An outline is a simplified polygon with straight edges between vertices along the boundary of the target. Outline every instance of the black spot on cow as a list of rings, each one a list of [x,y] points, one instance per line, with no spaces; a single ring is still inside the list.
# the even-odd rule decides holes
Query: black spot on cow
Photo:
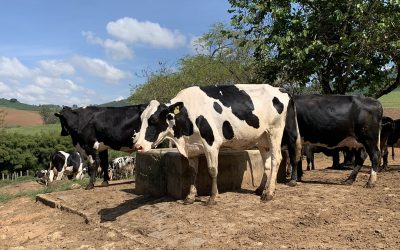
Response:
[[[168,124],[166,120],[169,112],[168,111],[168,107],[164,104],[160,104],[157,109],[155,113],[148,118],[148,127],[146,128],[145,137],[146,140],[151,142],[155,142],[161,132],[166,130],[168,128]]]
[[[231,109],[233,114],[241,120],[245,121],[248,125],[255,128],[259,128],[259,120],[257,116],[253,114],[254,109],[254,105],[249,95],[243,90],[239,90],[236,86],[232,85],[226,85],[222,86],[211,86],[199,87],[204,92],[210,97],[218,100],[225,106]]]
[[[274,97],[272,101],[273,105],[279,114],[281,114],[283,110],[284,106],[279,100],[277,97]]]
[[[210,125],[205,117],[201,115],[202,116],[197,117],[197,118],[195,122],[197,126],[199,129],[201,137],[205,139],[207,143],[211,146],[212,145],[214,141],[214,137],[213,132]]]
[[[223,135],[226,139],[231,140],[229,139],[233,139],[234,135],[233,129],[230,123],[228,122],[230,121],[224,121],[222,128]]]
[[[214,102],[213,106],[217,113],[218,112],[220,115],[222,112],[222,107],[216,102]]]
[[[174,137],[179,138],[182,136],[189,136],[193,134],[193,124],[191,120],[189,118],[187,110],[184,106],[182,102],[181,102],[174,104],[169,107],[170,112],[174,110],[178,105],[179,109],[179,113],[176,114],[174,118],[175,118],[175,125],[173,126],[174,136]]]

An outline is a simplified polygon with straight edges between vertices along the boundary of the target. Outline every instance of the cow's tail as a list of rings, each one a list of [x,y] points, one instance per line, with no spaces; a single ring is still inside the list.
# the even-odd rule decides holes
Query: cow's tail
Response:
[[[288,129],[287,134],[290,138],[288,142],[289,143],[293,143],[295,147],[294,149],[295,151],[295,158],[298,162],[301,158],[301,152],[302,146],[298,123],[297,118],[297,113],[295,104],[292,96],[288,95],[290,96],[290,98],[287,111],[286,124],[286,129]]]

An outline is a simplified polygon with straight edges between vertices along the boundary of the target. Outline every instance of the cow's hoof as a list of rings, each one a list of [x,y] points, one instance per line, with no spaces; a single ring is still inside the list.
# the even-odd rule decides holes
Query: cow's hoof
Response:
[[[273,199],[273,195],[265,193],[263,193],[260,198],[261,201],[263,202],[267,202],[272,200]]]
[[[367,182],[365,186],[363,187],[368,188],[374,188],[375,187],[375,183]]]
[[[262,194],[264,189],[259,187],[259,188],[256,189],[255,192],[256,195],[261,195]]]
[[[85,188],[85,190],[89,190],[94,188],[94,184],[93,183],[89,183]]]
[[[184,205],[189,205],[194,203],[195,201],[194,197],[193,199],[189,198],[186,198],[183,202]]]
[[[207,202],[206,205],[208,206],[212,206],[217,204],[217,201],[216,203],[215,199],[210,198]]]
[[[293,187],[297,185],[297,182],[294,180],[292,180],[288,182],[287,185],[291,187]]]
[[[349,179],[347,179],[341,182],[343,183],[341,184],[346,185],[352,185],[354,181],[355,180]]]
[[[101,184],[102,187],[108,187],[109,185],[108,181],[103,181]]]

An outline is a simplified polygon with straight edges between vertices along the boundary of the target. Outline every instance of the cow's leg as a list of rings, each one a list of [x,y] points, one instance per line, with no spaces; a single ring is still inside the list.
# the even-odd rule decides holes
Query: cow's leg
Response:
[[[83,163],[80,163],[78,170],[75,176],[76,181],[77,180],[81,180],[83,177]]]
[[[380,164],[380,152],[378,147],[376,143],[369,142],[371,143],[366,143],[365,147],[368,154],[370,158],[372,166],[371,168],[370,175],[368,182],[367,182],[365,187],[369,188],[373,188],[375,186],[377,178],[377,171]]]
[[[100,184],[103,186],[107,186],[109,185],[108,181],[110,180],[108,172],[108,150],[104,150],[104,151],[99,152],[100,163],[104,177],[103,175],[103,182]]]
[[[332,168],[335,169],[341,169],[340,164],[340,160],[339,151],[340,150],[334,149],[332,153],[332,161],[333,159]]]
[[[192,174],[191,178],[191,182],[189,194],[186,197],[184,201],[184,204],[193,204],[195,200],[195,198],[197,194],[197,190],[195,186],[196,182],[196,179],[198,171],[198,157],[190,157],[192,158],[188,158],[190,169],[191,167],[191,174]]]
[[[311,170],[315,170],[315,163],[314,158],[314,154],[312,151],[311,156]]]
[[[93,189],[96,180],[96,176],[98,165],[96,164],[100,161],[98,160],[94,160],[98,158],[97,154],[96,153],[92,154],[94,153],[90,154],[88,154],[88,157],[90,166],[88,167],[89,175],[90,177],[89,182],[85,189],[87,190],[89,189]]]
[[[263,201],[267,201],[272,200],[275,193],[277,176],[279,166],[282,159],[281,148],[280,144],[281,144],[283,129],[280,134],[279,132],[281,131],[275,131],[271,133],[271,137],[269,140],[271,156],[271,168],[270,173],[271,173],[269,181],[267,181],[267,185],[266,188],[261,196],[261,200]]]
[[[388,166],[388,150],[387,146],[384,146],[382,149],[382,155],[383,163],[379,170],[379,172],[384,171],[386,171]]]
[[[310,171],[312,167],[311,163],[312,165],[312,158],[308,156],[306,156],[307,168],[307,169],[305,170]]]
[[[56,180],[58,181],[62,179],[63,177],[64,172],[65,168],[64,166],[63,169],[59,172],[58,172]]]
[[[54,178],[54,170],[52,169],[50,170],[49,171],[49,177],[48,178],[49,182],[53,182]]]
[[[208,171],[212,180],[212,183],[211,194],[207,203],[207,205],[215,205],[216,203],[216,197],[218,194],[217,180],[218,170],[218,150],[212,149],[208,149],[210,150],[206,150],[205,154],[207,161]]]
[[[264,167],[264,171],[263,176],[261,182],[259,186],[255,191],[256,194],[261,196],[266,188],[268,180],[270,180],[271,172],[271,160],[270,151],[266,148],[261,145],[261,143],[259,143],[258,146]],[[292,170],[293,172],[293,167]]]
[[[354,155],[355,155],[354,167],[351,173],[347,179],[343,182],[343,184],[350,185],[355,181],[359,171],[363,165],[364,162],[367,156],[365,153],[366,152],[362,149],[358,149],[360,150],[355,151]]]

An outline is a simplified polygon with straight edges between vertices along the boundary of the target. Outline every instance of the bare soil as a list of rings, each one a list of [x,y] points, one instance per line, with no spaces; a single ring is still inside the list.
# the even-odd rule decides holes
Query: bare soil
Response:
[[[0,205],[0,249],[154,249],[220,248],[225,249],[390,249],[398,249],[400,245],[400,212],[398,211],[400,202],[400,157],[395,161],[390,160],[391,170],[379,174],[377,186],[373,189],[364,188],[368,175],[369,167],[364,167],[360,173],[356,182],[351,186],[341,185],[341,181],[347,177],[351,170],[330,170],[331,160],[323,155],[316,158],[317,170],[305,172],[304,182],[294,187],[278,184],[275,199],[266,203],[260,202],[259,197],[253,194],[255,187],[250,187],[239,192],[227,192],[219,195],[217,205],[209,207],[204,205],[208,197],[201,197],[192,205],[183,205],[181,201],[176,201],[165,197],[158,199],[134,194],[134,183],[116,182],[108,187],[98,187],[88,191],[80,189],[49,194],[56,201],[80,212],[84,217],[57,209],[51,208],[27,198],[20,198]],[[37,184],[24,184],[29,189]],[[13,192],[12,187],[8,189],[3,192]],[[400,155],[400,150],[396,148],[396,154]],[[85,216],[90,223],[85,223]]]
[[[25,126],[32,126],[43,125],[43,120],[39,113],[35,111],[20,110],[7,108],[2,108],[0,109],[5,110],[6,114],[4,122],[4,126],[6,127]]]
[[[329,168],[332,163],[330,158],[320,155],[316,159],[317,170],[305,172],[303,182],[294,187],[278,184],[274,200],[264,203],[252,192],[257,187],[249,187],[239,192],[230,192],[219,194],[216,206],[205,206],[206,197],[201,197],[192,205],[183,205],[181,201],[172,200],[166,197],[158,199],[134,194],[134,183],[113,182],[109,187],[98,187],[88,191],[81,189],[49,194],[55,201],[68,207],[74,211],[79,211],[80,215],[52,208],[28,198],[20,198],[0,205],[0,249],[195,249],[199,248],[210,249],[400,249],[400,149],[396,149],[397,160],[389,159],[390,171],[379,173],[376,187],[372,189],[363,187],[367,181],[370,161],[366,162],[353,186],[342,185],[341,182],[350,174],[350,170],[333,170]],[[13,193],[28,189],[39,188],[37,183],[32,182],[13,187],[0,187],[0,192]],[[385,114],[396,119],[400,118],[400,110],[390,111],[385,110]]]

